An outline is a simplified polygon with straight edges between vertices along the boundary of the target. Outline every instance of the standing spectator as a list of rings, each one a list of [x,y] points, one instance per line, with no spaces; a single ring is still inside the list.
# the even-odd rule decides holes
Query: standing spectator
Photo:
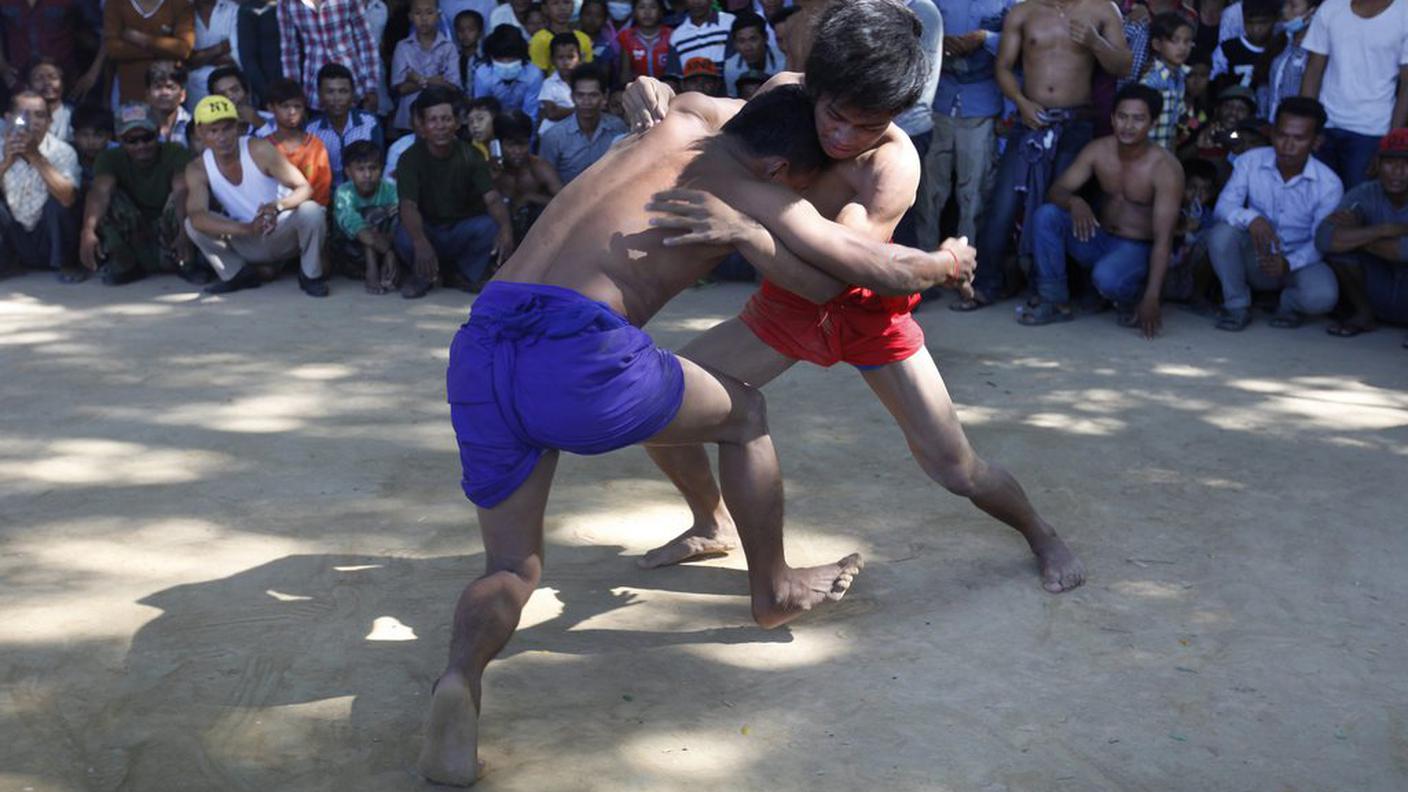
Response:
[[[554,37],[560,35],[572,36],[578,43],[581,62],[592,62],[594,58],[594,51],[591,37],[584,32],[572,29],[570,22],[573,14],[573,0],[546,0],[543,6],[547,21],[546,27],[532,35],[529,45],[529,51],[531,62],[546,74],[550,74],[553,68],[551,54],[551,47]]]
[[[188,0],[116,0],[104,6],[103,35],[107,58],[115,64],[116,80],[114,91],[118,102],[142,101],[145,97],[145,77],[149,66],[156,60],[184,61],[191,53],[194,42],[194,11]]]
[[[241,134],[254,134],[261,137],[272,133],[275,127],[272,114],[257,109],[252,105],[253,98],[247,78],[240,69],[230,66],[221,66],[212,71],[207,81],[208,95],[218,95],[229,99],[236,109]]]
[[[547,204],[563,187],[553,168],[545,161],[531,154],[532,123],[524,114],[516,113],[498,115],[494,122],[495,136],[502,146],[503,153],[501,167],[494,175],[495,190],[508,202],[515,243],[520,243]]]
[[[559,122],[570,116],[573,112],[572,93],[567,81],[580,63],[580,41],[572,34],[559,34],[553,37],[551,53],[554,68],[543,84],[539,94],[539,135],[544,134]]]
[[[576,177],[603,156],[616,139],[627,132],[626,124],[615,116],[604,115],[605,95],[604,80],[593,67],[584,64],[571,74],[575,111],[573,116],[551,130],[541,141],[540,156],[551,165],[564,185]]]
[[[479,67],[475,72],[474,97],[494,96],[505,110],[521,110],[536,121],[540,91],[544,78],[543,72],[528,61],[528,45],[515,28],[500,27],[493,31],[485,41],[485,53],[490,62]]]
[[[99,4],[85,0],[0,0],[0,78],[10,90],[19,89],[24,66],[41,58],[50,58],[65,75],[78,75],[83,67],[79,51],[80,38],[84,31],[96,31],[103,25]],[[103,62],[98,58],[75,84],[83,90],[75,90],[75,94],[84,94],[95,85],[102,71]]]
[[[1261,86],[1257,92],[1258,116],[1262,118],[1273,118],[1280,101],[1289,96],[1298,95],[1309,56],[1303,44],[1319,0],[1286,0],[1282,9],[1285,35],[1274,42],[1259,68],[1264,68],[1265,76],[1257,81]]]
[[[377,92],[382,68],[381,57],[361,0],[278,0],[278,19],[280,32],[282,76],[300,81],[306,93],[316,95],[317,87],[316,74],[327,63],[342,63],[352,71],[359,91],[359,105],[370,112],[376,112],[378,103]]]
[[[384,148],[383,132],[376,116],[353,107],[355,92],[351,71],[340,64],[327,64],[318,73],[319,102],[323,110],[320,116],[308,124],[307,131],[320,139],[326,149],[335,187],[345,179],[343,153],[346,147],[357,141],[370,141],[379,152]]]
[[[1322,101],[1329,118],[1324,145],[1317,155],[1337,173],[1347,188],[1355,187],[1367,178],[1367,169],[1380,138],[1390,130],[1408,126],[1408,2],[1380,0],[1325,0],[1315,15],[1303,45],[1310,54],[1299,94]]]
[[[154,273],[175,272],[192,283],[204,284],[209,281],[204,271],[194,267],[192,246],[184,231],[186,193],[184,170],[192,156],[182,144],[157,141],[158,119],[147,104],[131,103],[120,108],[116,131],[120,147],[107,150],[97,158],[94,181],[86,197],[79,247],[80,262],[91,272],[103,266],[102,282],[108,285],[122,285]]]
[[[458,73],[460,77],[459,84],[463,87],[472,87],[474,70],[484,62],[479,50],[484,30],[484,20],[478,11],[465,10],[459,12],[454,19],[454,28],[455,38],[458,49]]]
[[[239,53],[237,57],[242,71],[247,80],[246,92],[252,95],[260,95],[269,83],[282,76],[282,40],[277,0],[242,0],[237,19]],[[199,139],[199,135],[193,135],[193,139]]]
[[[1325,109],[1314,99],[1291,97],[1281,103],[1275,122],[1274,146],[1246,151],[1236,161],[1232,175],[1217,201],[1208,242],[1209,256],[1222,288],[1225,308],[1217,329],[1239,332],[1250,323],[1251,288],[1280,291],[1279,307],[1270,324],[1276,327],[1297,327],[1303,316],[1324,313],[1334,308],[1338,297],[1335,276],[1314,245],[1316,230],[1331,214],[1344,196],[1340,180],[1327,166],[1309,157],[1325,124]]]
[[[1280,0],[1244,0],[1244,31],[1237,37],[1222,41],[1213,56],[1211,76],[1216,86],[1223,88],[1234,84],[1253,89],[1257,87],[1255,81],[1257,66],[1267,47],[1271,43],[1280,14]]]
[[[767,38],[768,28],[764,18],[752,12],[744,12],[737,15],[731,29],[732,43],[734,54],[726,59],[723,69],[727,95],[733,97],[739,97],[737,85],[738,78],[745,72],[756,71],[770,75],[777,74],[785,68],[785,55],[774,45],[770,45]]]
[[[410,107],[421,91],[432,85],[461,90],[458,66],[459,50],[443,31],[437,0],[411,0],[410,13],[412,34],[397,44],[393,57],[391,76],[392,88],[397,97],[397,110],[392,126],[399,131],[410,130]]]
[[[268,139],[291,165],[299,171],[307,181],[312,191],[312,200],[325,208],[331,204],[332,176],[328,154],[320,139],[304,129],[307,113],[307,100],[298,82],[285,78],[273,82],[266,91],[269,111],[275,116],[276,130]]]
[[[239,4],[233,0],[194,0],[194,48],[186,64],[190,72],[186,88],[187,100],[192,107],[209,93],[208,89],[209,75],[219,66],[240,66],[239,17]]]
[[[1152,66],[1140,81],[1144,85],[1158,91],[1162,98],[1162,110],[1150,131],[1150,139],[1154,144],[1172,151],[1177,143],[1178,126],[1183,116],[1186,88],[1185,63],[1191,52],[1194,34],[1193,24],[1179,13],[1165,12],[1154,17],[1150,24],[1150,45],[1156,58]]]
[[[398,278],[399,264],[393,245],[398,206],[396,185],[383,179],[383,157],[379,148],[366,140],[350,144],[345,154],[346,165],[345,182],[335,191],[333,248],[347,265],[361,267],[367,293],[383,294],[395,287]]]
[[[0,249],[5,261],[17,264],[21,268],[54,270],[61,282],[74,283],[87,279],[87,272],[75,266],[73,242],[76,235],[74,211],[81,176],[76,153],[70,145],[49,134],[49,112],[45,99],[26,89],[13,95],[0,157]]]
[[[73,146],[77,154],[81,174],[80,189],[86,189],[94,180],[96,158],[113,143],[114,127],[112,114],[104,107],[84,105],[75,109],[72,118],[74,135]]]
[[[682,73],[681,67],[693,58],[706,56],[722,71],[734,15],[714,10],[711,0],[685,0],[685,16],[670,34],[670,61],[672,69],[678,69],[677,73]]]
[[[502,198],[494,189],[488,165],[470,145],[456,138],[455,94],[438,87],[422,92],[412,109],[421,125],[422,137],[402,155],[396,173],[401,224],[394,239],[395,248],[403,260],[414,263],[414,273],[403,288],[402,295],[410,300],[424,296],[439,278],[441,258],[451,261],[455,270],[474,290],[490,275],[491,255],[496,246],[501,262],[514,251],[512,225]]]
[[[26,78],[29,89],[44,98],[49,109],[50,117],[49,134],[71,143],[73,139],[73,132],[71,120],[72,106],[64,101],[64,75],[56,60],[48,57],[42,57],[30,64]]]
[[[580,30],[591,39],[592,60],[607,75],[611,77],[617,74],[620,51],[618,40],[618,29],[611,21],[606,0],[583,0],[580,7],[578,25]]]
[[[660,0],[635,0],[633,6],[634,24],[622,30],[618,36],[621,51],[619,83],[625,86],[640,75],[661,78],[666,74],[669,56],[672,28],[662,24],[663,10]]]
[[[144,99],[154,112],[158,125],[159,142],[172,142],[185,145],[186,130],[192,116],[185,108],[187,73],[179,63],[168,61],[154,61],[148,66],[145,76],[146,93]]]
[[[894,123],[908,135],[915,148],[921,163],[920,176],[914,202],[901,218],[893,233],[894,241],[899,244],[931,250],[937,249],[940,242],[938,210],[932,203],[927,174],[921,166],[932,140],[933,120],[932,106],[942,68],[944,30],[942,17],[933,0],[908,0],[908,5],[921,24],[920,44],[925,53],[928,69],[923,91],[914,105],[894,118]]]
[[[312,298],[328,296],[322,256],[326,229],[325,210],[312,199],[312,189],[305,178],[267,141],[241,134],[234,104],[222,96],[209,96],[197,105],[194,116],[196,130],[205,149],[200,158],[191,160],[184,173],[188,192],[185,231],[211,264],[221,281],[205,288],[208,294],[222,294],[262,285],[255,266],[276,263],[294,255],[300,258],[299,287]],[[212,200],[219,201],[220,214],[212,208]]]
[[[494,9],[490,15],[487,27],[491,35],[501,25],[508,25],[514,28],[526,42],[529,37],[526,27],[526,21],[533,4],[533,0],[507,0]]]

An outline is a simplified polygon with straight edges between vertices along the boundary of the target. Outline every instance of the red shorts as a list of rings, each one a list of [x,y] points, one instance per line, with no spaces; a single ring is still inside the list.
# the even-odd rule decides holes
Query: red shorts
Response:
[[[761,340],[784,356],[828,367],[841,362],[865,368],[876,367],[908,359],[925,345],[923,332],[910,313],[920,301],[920,296],[884,297],[864,288],[852,287],[827,303],[818,305],[765,280],[738,316]]]

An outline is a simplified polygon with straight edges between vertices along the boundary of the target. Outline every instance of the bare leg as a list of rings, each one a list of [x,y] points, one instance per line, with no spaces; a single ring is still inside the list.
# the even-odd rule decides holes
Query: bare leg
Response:
[[[661,446],[648,444],[646,450],[651,459],[672,481],[684,497],[692,513],[692,526],[669,542],[646,553],[637,563],[644,568],[653,568],[726,553],[737,547],[738,538],[735,525],[714,478],[707,454],[702,445]],[[694,339],[678,353],[681,357],[759,389],[797,362],[780,354],[762,342],[736,317],[714,327]]]
[[[364,245],[365,279],[365,291],[370,294],[384,294],[386,290],[382,287],[378,269],[378,254],[370,245]]]
[[[767,429],[764,401],[760,393],[729,378],[716,375],[682,358],[686,388],[685,399],[674,421],[648,442],[654,446],[718,442],[722,497],[737,520],[738,533],[747,559],[753,616],[762,627],[776,627],[819,605],[842,598],[862,566],[859,554],[852,554],[835,563],[798,570],[786,565],[783,544],[783,488],[776,454]]]
[[[421,774],[431,782],[468,787],[478,778],[477,725],[482,695],[482,675],[487,663],[503,649],[516,627],[523,608],[541,578],[543,565],[542,546],[543,516],[559,452],[549,451],[541,457],[531,476],[507,500],[492,509],[477,510],[486,554],[486,573],[466,587],[456,607],[448,668],[436,683],[427,720],[425,739],[418,763]]]
[[[381,263],[380,282],[384,292],[388,292],[396,289],[398,284],[399,266],[399,261],[394,249],[389,249],[381,254]]]
[[[949,491],[970,499],[977,507],[1020,532],[1038,558],[1043,587],[1054,594],[1076,588],[1084,582],[1085,571],[1082,563],[1031,505],[1019,483],[1004,468],[986,463],[974,453],[963,431],[939,371],[926,348],[905,361],[863,372],[863,377],[898,422],[914,456],[925,472]]]

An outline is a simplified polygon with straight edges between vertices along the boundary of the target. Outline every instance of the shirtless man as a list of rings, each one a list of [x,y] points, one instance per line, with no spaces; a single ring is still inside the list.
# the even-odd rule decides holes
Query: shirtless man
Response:
[[[1005,295],[1004,260],[1016,219],[1021,216],[1027,229],[1040,202],[1031,198],[1045,194],[1051,179],[1066,169],[1077,154],[1094,136],[1091,114],[1092,79],[1096,64],[1112,75],[1124,77],[1133,63],[1119,12],[1110,0],[1029,0],[1011,7],[1003,25],[994,75],[1002,92],[1019,108],[1022,124],[1014,124],[995,174],[993,192],[985,208],[977,243],[979,267],[974,281],[974,298],[950,305],[952,310],[969,311],[988,305]],[[1031,237],[1024,233],[1020,253],[1031,254]],[[1016,71],[1019,64],[1023,77],[1019,80]]]
[[[825,162],[806,92],[792,87],[754,104],[719,131],[705,121],[698,94],[681,96],[663,124],[616,144],[601,161],[567,186],[474,304],[473,312],[452,343],[447,388],[464,471],[463,489],[476,506],[486,554],[487,573],[466,588],[457,605],[448,667],[434,688],[419,770],[433,782],[469,785],[477,775],[477,727],[483,669],[510,638],[525,602],[541,580],[543,517],[559,450],[593,455],[636,443],[718,443],[724,495],[735,511],[748,562],[754,619],[771,628],[843,595],[862,566],[858,554],[807,570],[787,566],[782,547],[782,484],[760,394],[659,348],[639,329],[668,301],[737,249],[763,271],[803,287],[823,277],[800,260],[895,294],[968,277],[951,252],[925,253],[876,242],[824,219],[793,191],[815,179]],[[673,213],[647,221],[645,205]],[[682,227],[691,232],[672,239],[666,229]],[[683,183],[708,193],[669,190]],[[696,215],[723,219],[713,225],[694,220]],[[764,226],[742,218],[738,212],[765,219]]]
[[[822,289],[798,288],[770,277],[738,316],[714,327],[682,348],[680,355],[759,389],[801,360],[825,366],[843,362],[854,365],[898,423],[918,464],[932,479],[1022,533],[1037,558],[1043,587],[1054,593],[1076,588],[1084,581],[1084,567],[1051,526],[1036,513],[1019,484],[1008,472],[979,458],[968,443],[940,373],[925,346],[922,330],[910,315],[918,295],[890,298],[835,282]],[[827,153],[838,161],[805,195],[820,212],[876,241],[888,240],[916,193],[920,163],[908,136],[890,121],[913,103],[924,83],[927,60],[919,42],[919,22],[904,5],[888,0],[853,0],[831,6],[818,24],[804,81],[817,100],[817,129]],[[669,543],[646,554],[641,566],[656,567],[731,551],[738,543],[733,519],[715,484],[703,446],[647,447],[652,458],[682,492],[692,511],[693,525]],[[628,107],[636,114],[649,114],[659,85],[641,77],[627,92]],[[743,104],[737,101],[717,100],[708,103],[715,129]],[[802,80],[803,75],[785,73],[774,78],[759,95],[775,85]],[[942,248],[972,252],[964,241],[947,240]]]
[[[500,113],[494,120],[494,133],[502,148],[502,161],[494,170],[495,191],[508,200],[515,242],[521,242],[527,232],[550,201],[563,187],[555,169],[546,160],[531,154],[532,121],[522,112]]]
[[[1033,230],[1035,241],[1034,275],[1037,297],[1018,313],[1018,321],[1029,326],[1073,319],[1066,279],[1067,254],[1092,271],[1093,285],[1102,296],[1115,303],[1121,325],[1139,327],[1145,338],[1153,338],[1162,327],[1159,301],[1183,197],[1184,179],[1181,165],[1172,154],[1149,139],[1149,133],[1162,108],[1162,95],[1153,88],[1133,83],[1118,93],[1112,115],[1113,134],[1088,144],[1051,187],[1047,202],[1036,213]],[[1077,194],[1094,175],[1103,194],[1098,221],[1094,209]]]

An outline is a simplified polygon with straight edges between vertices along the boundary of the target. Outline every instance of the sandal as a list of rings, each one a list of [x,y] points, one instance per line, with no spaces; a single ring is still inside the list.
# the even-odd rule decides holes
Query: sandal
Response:
[[[1304,318],[1296,312],[1278,312],[1269,320],[1268,324],[1272,327],[1283,329],[1295,329],[1300,327],[1304,322]]]
[[[991,306],[994,301],[981,292],[974,290],[974,296],[970,299],[961,299],[956,302],[952,303],[948,306],[949,310],[964,313],[974,311]]]
[[[1055,323],[1072,321],[1075,317],[1074,312],[1068,309],[1063,309],[1050,302],[1042,302],[1037,304],[1025,306],[1018,311],[1017,318],[1018,323],[1027,326],[1041,326]]]
[[[1340,338],[1352,338],[1367,332],[1370,332],[1378,328],[1371,325],[1362,325],[1354,322],[1346,321],[1331,324],[1326,329],[1327,334]]]
[[[1251,313],[1249,308],[1227,310],[1215,324],[1216,329],[1232,332],[1239,332],[1244,330],[1251,324]]]

